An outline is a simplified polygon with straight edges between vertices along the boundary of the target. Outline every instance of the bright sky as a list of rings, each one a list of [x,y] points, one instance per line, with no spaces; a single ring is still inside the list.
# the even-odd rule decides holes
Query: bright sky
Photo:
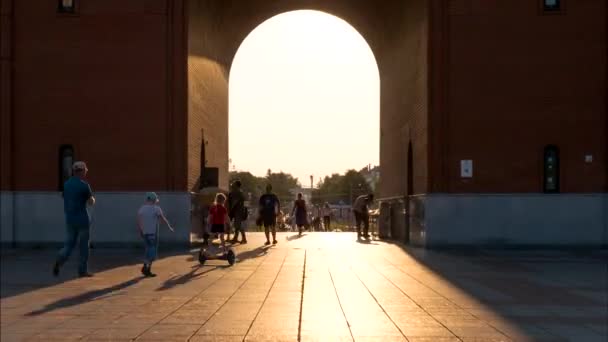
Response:
[[[229,156],[232,161],[231,170],[248,171],[257,176],[263,176],[269,168],[274,172],[287,172],[297,177],[304,187],[310,185],[309,175],[313,175],[315,187],[320,177],[334,173],[342,173],[348,169],[360,169],[368,164],[377,165],[379,161],[379,74],[373,53],[361,35],[345,21],[323,12],[305,10],[284,13],[267,20],[251,32],[239,48],[230,71],[229,88]]]

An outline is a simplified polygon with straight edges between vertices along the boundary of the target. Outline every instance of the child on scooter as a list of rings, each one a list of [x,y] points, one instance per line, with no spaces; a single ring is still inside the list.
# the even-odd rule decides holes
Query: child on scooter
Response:
[[[225,238],[224,234],[227,233],[227,228],[229,225],[229,220],[226,207],[225,208],[226,196],[221,193],[217,193],[215,199],[213,206],[209,210],[208,224],[209,224],[211,234],[218,234],[220,239],[222,249],[226,253]]]

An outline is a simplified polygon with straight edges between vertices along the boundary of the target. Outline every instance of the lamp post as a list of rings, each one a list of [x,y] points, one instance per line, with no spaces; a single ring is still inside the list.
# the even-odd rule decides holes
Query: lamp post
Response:
[[[310,202],[312,203],[313,186],[313,175],[310,175],[310,182],[311,186],[310,187],[311,191],[310,196]]]

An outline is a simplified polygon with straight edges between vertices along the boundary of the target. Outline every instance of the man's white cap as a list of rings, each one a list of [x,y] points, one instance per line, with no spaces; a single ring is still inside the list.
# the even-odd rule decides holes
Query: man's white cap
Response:
[[[72,169],[75,171],[88,171],[88,169],[85,162],[81,161],[77,161],[73,163]]]
[[[146,201],[151,202],[158,203],[160,201],[157,194],[154,192],[146,192]]]
[[[146,201],[148,201],[156,203],[159,201],[158,195],[154,192],[147,192],[146,195]]]

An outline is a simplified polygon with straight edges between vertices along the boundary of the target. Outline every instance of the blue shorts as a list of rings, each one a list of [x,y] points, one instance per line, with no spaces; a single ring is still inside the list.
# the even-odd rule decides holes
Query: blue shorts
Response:
[[[156,234],[145,234],[144,236],[145,248],[145,262],[149,264],[150,264],[156,259],[157,255],[157,238]]]

